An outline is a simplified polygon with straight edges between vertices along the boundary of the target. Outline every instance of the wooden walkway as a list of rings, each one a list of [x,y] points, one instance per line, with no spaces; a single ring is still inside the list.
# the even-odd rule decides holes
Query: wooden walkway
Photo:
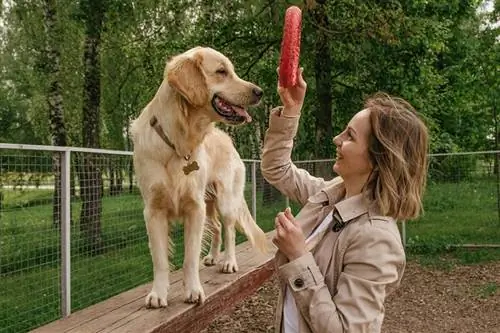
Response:
[[[205,328],[208,324],[252,293],[274,273],[273,252],[266,255],[260,253],[252,248],[249,243],[245,242],[237,246],[237,258],[239,269],[238,273],[226,274],[218,272],[216,266],[208,267],[201,265],[200,276],[206,296],[205,302],[202,306],[184,303],[183,298],[182,270],[174,272],[170,275],[171,281],[168,298],[168,307],[159,309],[147,309],[144,305],[144,300],[151,287],[151,283],[143,285],[113,297],[107,300],[74,313],[69,316],[32,331],[38,333],[140,333],[144,332],[157,333],[195,333]],[[271,247],[271,232],[267,238]]]

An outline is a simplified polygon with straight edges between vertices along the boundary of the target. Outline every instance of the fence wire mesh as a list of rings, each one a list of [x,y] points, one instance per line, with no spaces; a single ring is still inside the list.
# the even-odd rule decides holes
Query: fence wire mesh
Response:
[[[135,183],[130,152],[106,153],[80,149],[66,150],[4,147],[0,146],[0,333],[24,332],[59,318],[64,312],[65,293],[69,292],[69,309],[75,311],[152,280],[152,267],[143,215],[143,203]],[[465,244],[500,244],[498,152],[431,155],[427,190],[424,198],[425,214],[419,220],[406,223],[406,243],[415,249]],[[245,194],[249,208],[256,217],[259,225],[266,231],[272,230],[275,214],[290,205],[296,214],[301,207],[286,198],[264,180],[261,174],[259,161],[246,161],[247,184]],[[61,196],[64,192],[60,166],[64,154],[70,154],[69,190],[70,198],[69,244],[64,246],[61,224],[65,223],[61,205]],[[306,169],[313,175],[329,179],[333,177],[332,160],[295,162],[298,167]],[[172,238],[175,245],[175,251],[171,261],[175,269],[182,266],[183,250],[183,230],[180,224],[172,228]],[[62,253],[70,249],[68,283],[64,281]],[[245,237],[238,233],[237,242],[245,241]]]

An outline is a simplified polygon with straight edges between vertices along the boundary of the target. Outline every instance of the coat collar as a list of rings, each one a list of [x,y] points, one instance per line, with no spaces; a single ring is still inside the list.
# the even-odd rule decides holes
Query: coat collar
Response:
[[[347,222],[367,213],[370,213],[370,215],[377,214],[374,210],[373,206],[368,198],[370,197],[368,193],[363,193],[344,199],[345,195],[345,187],[341,178],[337,177],[331,186],[326,187],[323,191],[326,195],[328,199],[328,206],[334,207],[338,213],[338,215],[343,222]]]

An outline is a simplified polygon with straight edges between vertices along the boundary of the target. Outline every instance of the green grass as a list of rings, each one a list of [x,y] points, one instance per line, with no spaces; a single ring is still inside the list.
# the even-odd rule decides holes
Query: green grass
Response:
[[[466,249],[458,247],[450,247],[450,244],[458,245],[469,244],[500,244],[500,225],[497,208],[497,200],[496,185],[494,179],[490,178],[457,183],[432,183],[428,185],[424,201],[425,214],[417,221],[411,221],[406,224],[407,240],[407,250],[410,259],[418,261],[422,264],[441,269],[450,269],[456,265],[467,265],[491,261],[500,261],[500,249]]]
[[[434,184],[429,184],[424,199],[425,213],[419,220],[407,223],[407,235],[410,241],[414,240],[418,243],[417,239],[424,240],[429,239],[434,241],[440,239],[454,243],[491,243],[500,240],[500,225],[497,207],[497,197],[495,185],[492,178],[473,182]]]
[[[19,208],[44,204],[49,204],[52,202],[52,198],[53,190],[46,190],[38,189],[36,190],[21,190],[23,191],[15,190],[3,190],[4,198],[3,206],[2,208],[6,210],[11,209]]]
[[[498,284],[495,282],[488,282],[478,288],[477,289],[477,293],[481,298],[485,299],[493,296],[498,292],[499,288]]]
[[[495,261],[500,260],[500,249],[484,249],[468,250],[461,248],[449,247],[450,244],[458,245],[465,244],[500,244],[500,223],[498,215],[496,185],[493,177],[489,179],[481,179],[468,182],[429,184],[424,199],[425,213],[419,220],[406,222],[408,254],[426,264],[440,264],[444,255],[447,259],[460,264],[471,264],[488,261]]]
[[[58,318],[60,313],[60,246],[58,229],[52,227],[51,213],[52,215],[51,193],[44,191],[51,204],[36,205],[30,204],[17,205],[13,204],[7,205],[0,218],[0,279],[2,288],[0,290],[0,332],[22,332]],[[86,250],[76,222],[71,228],[71,267],[72,309],[77,310],[151,280],[151,261],[147,244],[147,236],[142,216],[142,202],[137,194],[117,197],[107,197],[103,199],[102,224],[103,239],[106,246],[103,254],[91,257]],[[77,221],[81,203],[72,203],[73,221]],[[25,193],[39,202],[47,202],[41,199],[42,194]],[[19,196],[10,195],[6,198],[19,200]]]
[[[429,253],[425,253],[421,250],[415,251],[411,248],[407,248],[407,260],[411,261],[415,261],[422,265],[438,270],[446,271],[450,271],[458,265],[474,265],[500,261],[500,249],[465,249],[460,248],[454,249],[445,249],[438,251],[433,250]]]
[[[0,218],[0,332],[23,332],[59,318],[60,314],[60,237],[58,229],[52,227],[52,192],[43,190],[19,191],[4,191],[4,206]],[[142,213],[142,201],[139,195],[135,193],[103,198],[102,207],[102,234],[106,246],[102,254],[90,255],[80,234],[78,224],[81,203],[77,201],[72,202],[71,250],[71,284],[72,310],[76,311],[152,280],[152,266],[148,246],[147,235]],[[285,200],[264,208],[262,198],[258,198],[259,212],[258,221],[265,221],[260,226],[268,232],[274,225],[274,217],[277,211],[284,208]],[[174,268],[182,267],[183,249],[183,234],[181,226],[175,226],[172,232],[175,248],[174,255],[171,261]],[[246,240],[244,235],[237,233],[237,243]]]
[[[52,192],[44,190],[14,191],[3,190],[4,197],[0,220],[0,333],[23,332],[59,318],[60,312],[60,254],[59,231],[52,227]],[[429,184],[424,201],[426,214],[418,220],[407,222],[408,258],[441,269],[450,269],[455,265],[500,260],[500,249],[484,249],[470,250],[459,248],[450,248],[448,244],[483,243],[500,244],[500,227],[496,203],[496,189],[494,179],[481,179],[468,182]],[[72,202],[71,252],[72,256],[72,311],[80,309],[152,280],[152,268],[142,210],[142,200],[137,193],[102,198],[102,231],[105,248],[99,255],[90,255],[78,227],[80,201]],[[265,204],[260,193],[257,204],[257,221],[264,231],[273,230],[275,213],[285,208],[285,199]],[[175,254],[171,261],[176,268],[182,266],[183,248],[183,238],[182,227],[176,226],[173,231]],[[497,284],[488,284],[478,289],[478,295],[489,295],[497,291]],[[247,186],[246,195],[249,204],[251,186]],[[245,236],[238,233],[237,243],[245,240]],[[292,204],[294,213],[298,212],[299,206]]]

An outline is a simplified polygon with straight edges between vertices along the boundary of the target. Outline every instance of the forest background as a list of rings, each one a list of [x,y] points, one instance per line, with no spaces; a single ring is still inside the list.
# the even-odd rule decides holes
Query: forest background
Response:
[[[294,155],[294,159],[330,158],[333,154],[332,138],[362,106],[364,98],[377,91],[383,91],[406,98],[424,115],[430,127],[432,138],[431,153],[498,149],[498,116],[500,69],[499,25],[500,1],[454,0],[369,1],[341,0],[329,1],[215,0],[101,0],[3,0],[1,10],[0,34],[0,142],[132,150],[128,129],[129,124],[154,95],[161,82],[166,61],[174,55],[198,45],[210,46],[227,55],[235,64],[237,72],[242,78],[255,82],[265,90],[265,96],[260,106],[252,111],[253,121],[250,125],[224,129],[230,132],[243,158],[258,158],[270,108],[279,104],[276,88],[276,69],[278,65],[284,13],[288,5],[299,5],[303,11],[302,50],[300,62],[309,87]]]

